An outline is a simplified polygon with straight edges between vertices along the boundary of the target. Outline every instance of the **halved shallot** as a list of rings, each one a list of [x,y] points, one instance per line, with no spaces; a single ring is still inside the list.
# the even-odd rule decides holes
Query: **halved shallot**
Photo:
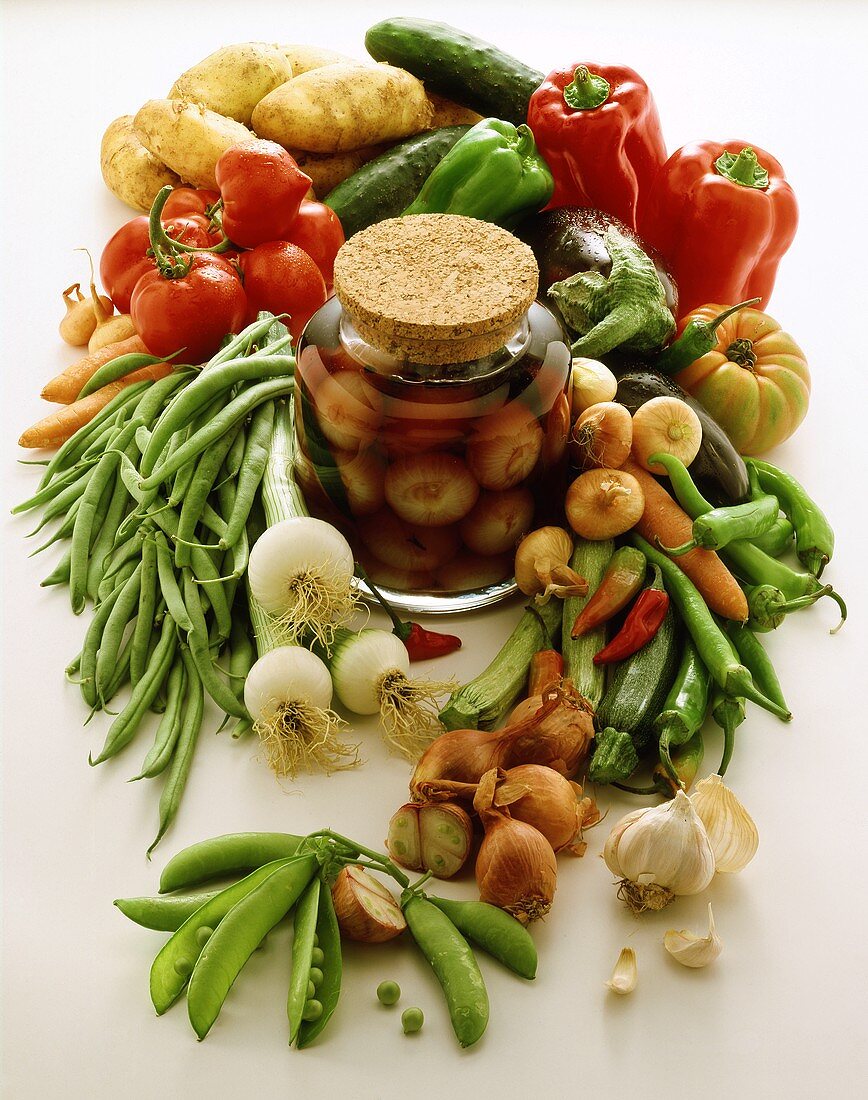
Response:
[[[457,873],[465,863],[472,845],[473,833],[472,821],[466,811],[454,802],[439,801],[420,803],[408,803],[398,809],[390,820],[386,845],[391,857],[405,868],[416,871],[430,871],[436,878],[447,879]]]

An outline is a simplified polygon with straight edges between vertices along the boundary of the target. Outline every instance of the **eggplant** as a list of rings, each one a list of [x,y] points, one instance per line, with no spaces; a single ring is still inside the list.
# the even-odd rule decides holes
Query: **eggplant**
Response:
[[[702,427],[702,440],[698,454],[690,466],[690,473],[703,493],[716,504],[741,502],[749,496],[750,488],[747,469],[743,460],[722,428],[701,403],[687,393],[672,380],[649,368],[633,368],[619,374],[616,362],[609,362],[618,377],[618,385],[615,400],[623,405],[632,413],[647,401],[660,396],[674,396],[685,402],[698,414]]]
[[[611,262],[604,238],[607,229],[613,226],[623,235],[638,245],[653,262],[666,296],[666,304],[676,318],[678,317],[678,295],[677,286],[661,255],[648,245],[630,228],[614,216],[596,209],[576,207],[563,207],[526,217],[514,232],[532,248],[540,269],[540,297],[544,297],[552,284],[584,271],[598,271],[607,278],[611,271]]]

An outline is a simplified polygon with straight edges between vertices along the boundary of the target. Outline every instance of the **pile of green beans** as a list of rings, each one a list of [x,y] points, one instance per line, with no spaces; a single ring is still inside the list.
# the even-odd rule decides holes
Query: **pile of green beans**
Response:
[[[58,527],[36,553],[63,542],[68,546],[43,586],[67,585],[74,614],[93,606],[82,647],[67,669],[91,713],[106,709],[125,687],[130,694],[110,724],[102,748],[88,759],[94,766],[123,751],[139,732],[149,711],[160,714],[154,738],[135,780],[165,777],[159,805],[159,827],[149,854],[176,817],[204,719],[206,695],[236,723],[238,737],[252,728],[243,701],[243,681],[255,658],[244,591],[235,600],[249,557],[248,522],[266,466],[277,402],[292,392],[295,364],[286,327],[265,314],[234,338],[200,371],[184,366],[158,381],[131,384],[59,448],[47,465],[36,493],[12,511],[42,510],[35,534],[53,521]]]
[[[293,916],[292,960],[287,1005],[290,1045],[305,1048],[321,1033],[337,1008],[343,978],[340,929],[330,886],[341,867],[352,863],[389,876],[401,887],[401,903],[411,936],[441,983],[455,1035],[463,1047],[479,1041],[490,1017],[487,991],[470,943],[475,944],[522,978],[536,977],[537,951],[527,929],[505,911],[479,901],[460,902],[427,896],[421,888],[428,875],[415,884],[387,857],[327,829],[304,837],[281,833],[240,833],[211,838],[180,851],[164,868],[160,882],[160,896],[119,899],[114,903],[128,918],[145,927],[173,933],[153,960],[149,993],[160,1016],[186,992],[189,1021],[200,1040],[209,1033],[239,972],[270,931],[291,912]],[[213,881],[235,875],[233,883],[218,889],[208,888]]]

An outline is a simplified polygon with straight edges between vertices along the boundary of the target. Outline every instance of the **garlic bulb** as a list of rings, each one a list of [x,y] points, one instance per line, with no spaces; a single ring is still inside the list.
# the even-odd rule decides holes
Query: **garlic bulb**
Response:
[[[742,870],[751,860],[757,851],[759,840],[757,827],[741,802],[717,774],[712,774],[700,782],[691,798],[694,808],[704,825],[714,854],[716,872],[733,873]]]
[[[716,932],[711,903],[708,907],[709,930],[707,936],[699,937],[687,930],[668,930],[664,936],[664,947],[671,956],[682,965],[693,968],[701,968],[714,961],[722,952],[722,943]]]
[[[606,983],[608,988],[619,995],[625,995],[631,993],[636,986],[638,975],[637,961],[634,949],[625,946],[620,953],[611,977]]]
[[[675,896],[698,893],[707,887],[713,878],[715,867],[714,854],[703,824],[687,795],[679,790],[674,799],[661,805],[631,812],[614,825],[604,847],[604,859],[610,870],[621,878],[619,896],[636,913],[649,909],[663,909]]]

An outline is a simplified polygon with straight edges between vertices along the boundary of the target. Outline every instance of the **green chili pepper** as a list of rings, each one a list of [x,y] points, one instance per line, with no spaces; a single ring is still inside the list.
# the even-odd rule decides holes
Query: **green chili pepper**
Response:
[[[733,697],[723,692],[719,687],[715,686],[712,695],[711,713],[716,724],[723,730],[724,738],[724,745],[722,757],[717,774],[724,775],[731,759],[734,749],[736,729],[745,721],[745,700],[739,696]]]
[[[782,508],[794,525],[796,536],[796,551],[800,561],[814,576],[819,577],[832,556],[834,548],[834,533],[823,512],[794,477],[769,463],[756,459],[748,459],[747,466],[755,470],[764,489],[778,498]]]
[[[679,337],[675,340],[656,357],[653,363],[653,368],[663,374],[673,374],[689,366],[704,355],[713,350],[717,343],[717,329],[732,315],[743,308],[756,305],[760,302],[761,298],[754,298],[729,307],[711,320],[706,320],[700,317],[692,317]]]
[[[667,305],[665,292],[652,261],[635,242],[628,239],[612,226],[606,230],[605,243],[611,259],[611,270],[608,278],[596,271],[581,272],[552,285],[548,293],[557,306],[565,322],[579,337],[571,346],[574,355],[596,358],[616,348],[642,353],[657,351],[675,333],[675,321]]]
[[[660,761],[674,782],[681,783],[671,758],[671,747],[685,744],[703,724],[707,710],[710,684],[710,676],[692,639],[688,637],[685,642],[682,658],[674,683],[654,724],[655,731],[659,736],[658,746]]]
[[[553,195],[554,183],[550,169],[537,150],[531,130],[524,124],[514,127],[511,123],[488,117],[476,124],[454,144],[428,177],[419,193],[403,214],[447,213],[467,216],[509,227],[518,222],[522,216],[542,209]]]
[[[701,728],[685,744],[674,747],[671,753],[671,763],[678,780],[674,783],[666,768],[660,762],[656,765],[652,774],[654,785],[649,790],[635,793],[661,793],[672,799],[680,788],[687,792],[693,783],[704,758],[704,743]],[[716,686],[714,690],[724,695]]]
[[[777,558],[784,554],[792,545],[794,533],[794,528],[791,522],[784,512],[779,511],[774,523],[767,531],[754,537],[752,541],[755,546],[771,557]]]
[[[782,707],[789,710],[778,678],[771,660],[754,632],[749,627],[729,621],[725,625],[725,629],[741,661],[750,671],[754,681],[763,693]]]
[[[633,534],[630,539],[646,556],[651,563],[660,567],[667,590],[694,642],[701,658],[715,681],[728,695],[743,696],[784,720],[788,720],[792,717],[787,710],[761,693],[754,683],[749,670],[735,659],[729,640],[721,631],[701,596],[690,580],[673,561],[655,549],[640,536]]]

